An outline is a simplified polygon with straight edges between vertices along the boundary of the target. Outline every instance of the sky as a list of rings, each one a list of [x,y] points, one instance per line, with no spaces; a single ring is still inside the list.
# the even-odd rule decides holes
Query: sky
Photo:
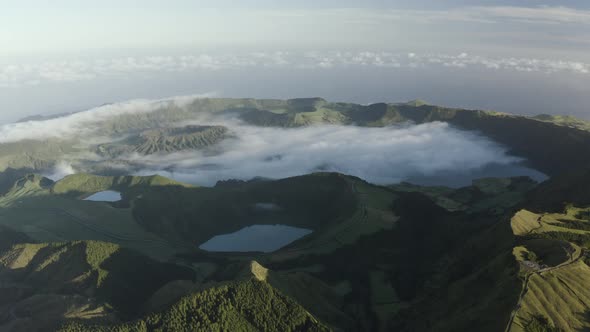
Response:
[[[219,1],[157,0],[105,0],[98,2],[67,0],[0,0],[0,122],[13,121],[27,115],[78,111],[101,104],[138,98],[161,98],[179,95],[209,93],[224,97],[284,98],[318,96],[331,100],[363,103],[411,100],[417,98],[449,106],[490,109],[523,114],[549,113],[574,115],[589,119],[590,86],[590,2],[580,0],[548,1],[528,0],[476,1],[458,0],[273,1],[267,0]]]
[[[581,1],[566,1],[545,5],[539,1],[350,1],[240,1],[238,5],[231,1],[198,1],[176,0],[167,1],[111,0],[96,2],[67,0],[46,1],[36,0],[4,0],[0,16],[2,27],[0,35],[2,53],[17,55],[79,52],[86,53],[136,49],[174,49],[224,47],[280,48],[376,48],[380,49],[429,48],[435,47],[447,49],[459,47],[465,49],[516,48],[523,52],[557,45],[583,53],[589,43],[590,9]]]

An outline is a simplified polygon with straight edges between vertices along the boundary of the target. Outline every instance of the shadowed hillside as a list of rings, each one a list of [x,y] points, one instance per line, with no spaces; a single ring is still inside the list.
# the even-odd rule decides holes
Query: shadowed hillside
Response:
[[[294,301],[286,296],[266,282],[265,269],[253,261],[252,268],[243,276],[236,276],[236,280],[218,285],[203,291],[186,296],[166,310],[126,324],[100,326],[75,323],[64,326],[60,331],[159,331],[163,330],[176,331],[329,331],[328,327],[321,323]]]
[[[39,238],[38,227],[62,236],[111,238],[118,245],[92,241],[43,244],[15,244],[3,257],[6,272],[0,276],[0,281],[16,282],[23,289],[43,289],[51,294],[75,294],[70,300],[77,313],[65,321],[64,330],[91,328],[99,330],[177,328],[198,329],[204,327],[265,329],[260,321],[284,328],[301,329],[330,327],[338,329],[426,331],[430,330],[451,331],[487,326],[484,330],[493,331],[506,322],[518,294],[517,264],[512,257],[513,238],[506,219],[535,183],[525,178],[479,180],[469,187],[456,189],[422,187],[406,184],[388,188],[372,185],[360,179],[333,173],[319,173],[273,181],[226,181],[212,188],[189,187],[162,177],[105,177],[80,174],[43,186],[43,178],[33,176],[20,180],[5,200],[5,211],[13,216],[7,224]],[[234,231],[246,226],[266,223],[308,227],[314,232],[274,252],[215,253],[199,250],[197,246],[213,236]],[[53,204],[76,216],[88,213],[112,217],[96,220],[89,215],[70,224],[60,218],[47,225],[29,219],[19,206]],[[117,190],[123,193],[123,203],[89,202],[78,199],[101,190]],[[38,298],[24,292],[13,303],[50,303],[51,298]],[[38,309],[52,325],[64,321],[63,312]],[[269,268],[244,268],[253,258]],[[177,253],[163,256],[160,247],[165,243]],[[164,262],[157,262],[126,248],[135,248]],[[248,281],[251,273],[267,282]],[[83,298],[89,298],[93,305],[80,307]],[[260,203],[273,209],[259,209]],[[277,301],[270,308],[265,301]],[[75,224],[86,225],[78,231]],[[471,312],[467,320],[464,311]]]
[[[366,331],[572,331],[590,328],[588,293],[590,234],[590,194],[589,190],[590,134],[583,125],[569,118],[530,118],[491,112],[444,108],[421,103],[357,105],[312,98],[291,100],[199,99],[181,106],[168,102],[151,112],[126,113],[103,118],[91,130],[93,136],[48,139],[39,145],[32,141],[0,144],[0,193],[0,330],[18,331],[62,330],[66,331],[259,330]],[[198,120],[236,116],[249,125],[288,128],[327,124],[377,127],[443,121],[462,129],[477,131],[508,148],[512,154],[526,158],[528,164],[553,176],[541,185],[526,177],[479,179],[464,188],[428,187],[403,182],[386,186],[375,185],[356,177],[335,173],[316,173],[275,180],[261,178],[219,181],[214,187],[197,187],[160,176],[111,176],[79,173],[54,181],[33,172],[52,167],[65,156],[75,156],[82,166],[99,165],[102,158],[115,164],[125,154],[161,156],[165,153],[200,151],[198,155],[212,153],[234,133],[224,126],[185,125]],[[305,228],[306,234],[270,251],[206,251],[199,247],[210,239],[259,225]],[[93,194],[105,191],[120,192],[120,201],[84,200]],[[125,174],[134,161],[123,160],[118,174]]]
[[[76,319],[94,321],[111,321],[119,319],[128,319],[141,312],[143,304],[159,287],[173,280],[194,278],[193,272],[189,269],[170,264],[159,263],[139,254],[110,243],[87,241],[41,244],[16,244],[0,253],[0,280],[3,286],[3,291],[15,294],[13,298],[0,307],[0,311],[6,318],[0,321],[0,326],[11,325],[13,330],[43,331],[57,327],[64,319]],[[51,303],[59,299],[62,304],[52,307]]]

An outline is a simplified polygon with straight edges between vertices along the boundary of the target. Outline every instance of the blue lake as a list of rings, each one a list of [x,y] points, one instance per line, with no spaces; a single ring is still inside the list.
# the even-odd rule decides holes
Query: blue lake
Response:
[[[93,201],[113,202],[120,201],[122,197],[120,193],[115,191],[102,191],[94,194],[84,199],[84,200]]]
[[[283,225],[251,225],[243,228],[233,233],[218,235],[212,238],[199,246],[200,249],[213,252],[270,252],[275,251],[304,236],[312,233],[312,230]]]
[[[419,175],[411,176],[403,180],[404,181],[423,186],[445,186],[457,188],[471,185],[473,180],[482,178],[493,177],[503,178],[508,177],[526,176],[538,182],[543,182],[549,178],[546,174],[520,164],[509,164],[505,165],[491,163],[480,168],[466,171],[464,170],[450,170],[438,172],[430,175]]]

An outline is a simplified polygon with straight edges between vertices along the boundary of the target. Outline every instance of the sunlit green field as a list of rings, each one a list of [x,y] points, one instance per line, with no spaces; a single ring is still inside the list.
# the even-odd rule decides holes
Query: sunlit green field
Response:
[[[520,301],[515,309],[514,319],[509,329],[511,331],[532,331],[534,319],[546,320],[546,325],[568,331],[584,330],[590,327],[590,321],[588,314],[588,305],[590,301],[590,292],[588,286],[590,271],[585,254],[588,248],[588,236],[590,236],[590,221],[584,217],[588,209],[568,206],[563,213],[537,214],[522,210],[513,217],[511,223],[514,233],[526,239],[523,244],[514,249],[514,254],[521,267],[523,282],[523,288]],[[526,262],[532,262],[541,266],[537,267]]]

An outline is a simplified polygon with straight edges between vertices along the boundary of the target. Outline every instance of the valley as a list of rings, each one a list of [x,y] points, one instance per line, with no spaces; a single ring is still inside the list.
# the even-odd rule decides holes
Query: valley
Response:
[[[248,330],[495,331],[532,332],[540,329],[572,331],[590,327],[585,282],[590,238],[587,157],[574,149],[590,149],[590,133],[581,127],[546,118],[536,119],[487,112],[441,108],[423,104],[379,104],[364,106],[307,99],[289,101],[200,99],[182,108],[165,103],[161,110],[117,115],[94,122],[93,133],[49,140],[59,147],[51,157],[31,150],[18,168],[13,161],[0,175],[0,288],[7,296],[0,301],[0,331],[69,331]],[[258,135],[268,128],[293,134],[301,130],[344,131],[348,134],[369,133],[372,127],[391,126],[370,139],[397,135],[409,141],[447,132],[447,125],[463,129],[459,137],[479,140],[473,151],[505,159],[504,167],[520,167],[526,173],[485,173],[495,167],[492,162],[453,170],[449,167],[418,169],[423,179],[456,175],[463,185],[444,185],[411,176],[392,182],[375,183],[364,178],[311,165],[303,175],[277,177],[253,167],[258,177],[216,179],[213,184],[187,183],[159,175],[136,175],[159,160],[173,160],[174,167],[161,170],[172,174],[181,168],[206,177],[208,171],[186,164],[187,158],[216,158],[236,151],[224,149],[238,139],[260,149],[266,145],[247,140],[214,122],[236,115]],[[50,179],[46,176],[67,159],[74,172]],[[374,166],[372,172],[400,172],[399,165],[388,161]],[[280,169],[282,160],[292,162],[287,151],[262,161]],[[12,145],[8,159],[19,153],[15,143],[0,143],[0,151]],[[185,123],[205,115],[215,116],[199,125]],[[407,122],[435,124],[417,131]],[[103,143],[88,144],[87,138],[101,134]],[[545,139],[545,134],[560,138],[559,146]],[[318,126],[340,124],[346,129]],[[321,140],[309,146],[332,144]]]

